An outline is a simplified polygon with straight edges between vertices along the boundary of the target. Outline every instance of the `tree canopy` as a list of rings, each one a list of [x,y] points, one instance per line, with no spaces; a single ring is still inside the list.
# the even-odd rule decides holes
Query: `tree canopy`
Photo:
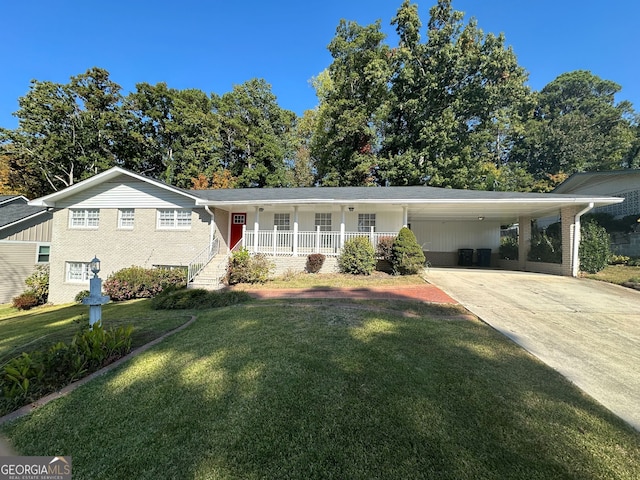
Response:
[[[615,101],[621,86],[583,70],[564,73],[537,92],[527,87],[527,74],[502,34],[484,33],[475,20],[454,9],[451,0],[436,0],[423,23],[416,4],[403,0],[391,22],[397,37],[388,40],[379,21],[367,26],[341,19],[328,48],[332,62],[313,79],[319,104],[301,117],[281,107],[266,80],[253,78],[220,94],[193,89],[177,90],[162,82],[154,85],[142,82],[126,95],[106,70],[95,67],[71,78],[67,84],[33,79],[26,95],[19,99],[16,129],[0,129],[0,193],[21,193],[31,197],[49,194],[117,164],[182,188],[207,188],[370,185],[422,185],[495,190],[548,191],[573,172],[640,167],[640,117],[628,101]]]

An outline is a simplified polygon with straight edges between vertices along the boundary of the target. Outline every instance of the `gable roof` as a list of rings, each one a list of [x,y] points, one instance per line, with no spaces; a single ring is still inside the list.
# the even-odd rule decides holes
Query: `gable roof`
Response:
[[[553,190],[552,193],[556,193],[565,194],[580,190],[602,182],[624,177],[636,175],[640,178],[640,170],[636,169],[623,169],[625,170],[620,170],[593,172],[578,172],[573,174]],[[639,189],[640,187],[640,179],[639,181]]]
[[[463,190],[423,186],[373,187],[317,187],[295,188],[255,188],[200,190],[184,190],[118,167],[110,169],[58,192],[33,200],[29,204],[35,206],[55,207],[57,201],[123,175],[142,181],[193,200],[193,206],[208,206],[230,210],[269,205],[289,206],[294,205],[384,205],[389,204],[406,206],[411,214],[418,217],[443,219],[447,218],[468,219],[480,217],[506,221],[522,215],[537,217],[549,215],[566,206],[600,206],[622,202],[621,198],[586,195],[569,195],[557,193],[534,193]]]
[[[12,196],[2,195],[0,198],[0,230],[4,229],[42,214],[48,210],[44,207],[33,206],[28,204],[28,200],[23,196]]]
[[[89,178],[59,191],[30,201],[29,204],[36,206],[55,207],[56,202],[63,199],[93,187],[99,184],[113,179],[121,175],[124,175],[154,185],[158,187],[184,196],[195,200],[199,199],[192,192],[169,185],[161,181],[135,173],[119,167],[112,167],[111,169],[104,171]]]

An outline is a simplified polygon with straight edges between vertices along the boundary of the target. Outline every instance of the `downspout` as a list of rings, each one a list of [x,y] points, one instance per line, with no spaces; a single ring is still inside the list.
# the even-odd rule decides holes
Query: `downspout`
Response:
[[[205,209],[209,214],[211,216],[210,235],[210,243],[209,241],[210,254],[214,244],[216,227],[215,224],[215,216],[213,211],[211,211],[208,205],[205,205]]]
[[[587,207],[586,207],[575,215],[574,224],[573,246],[572,253],[573,251],[572,268],[572,277],[577,277],[579,272],[579,247],[581,238],[581,229],[580,220],[581,216],[589,211],[594,208],[594,203],[590,202]]]

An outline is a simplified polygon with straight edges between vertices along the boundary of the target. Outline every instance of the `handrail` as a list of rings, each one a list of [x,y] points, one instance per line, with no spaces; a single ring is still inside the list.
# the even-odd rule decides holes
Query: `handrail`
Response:
[[[195,277],[196,277],[215,255],[219,254],[219,239],[215,238],[210,245],[208,245],[189,262],[187,276],[187,284],[191,283]]]

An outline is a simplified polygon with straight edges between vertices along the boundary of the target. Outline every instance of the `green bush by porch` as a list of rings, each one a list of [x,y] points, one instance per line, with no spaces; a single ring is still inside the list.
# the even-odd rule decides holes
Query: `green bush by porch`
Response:
[[[405,275],[410,275],[418,273],[424,267],[425,261],[425,257],[421,247],[418,243],[414,233],[408,227],[403,227],[399,232],[392,245],[392,254],[391,256],[393,269],[396,274]]]
[[[356,237],[345,242],[344,247],[338,259],[338,267],[341,273],[345,273],[357,275],[370,275],[374,270],[376,263],[375,252],[373,247],[368,238],[364,237]]]

